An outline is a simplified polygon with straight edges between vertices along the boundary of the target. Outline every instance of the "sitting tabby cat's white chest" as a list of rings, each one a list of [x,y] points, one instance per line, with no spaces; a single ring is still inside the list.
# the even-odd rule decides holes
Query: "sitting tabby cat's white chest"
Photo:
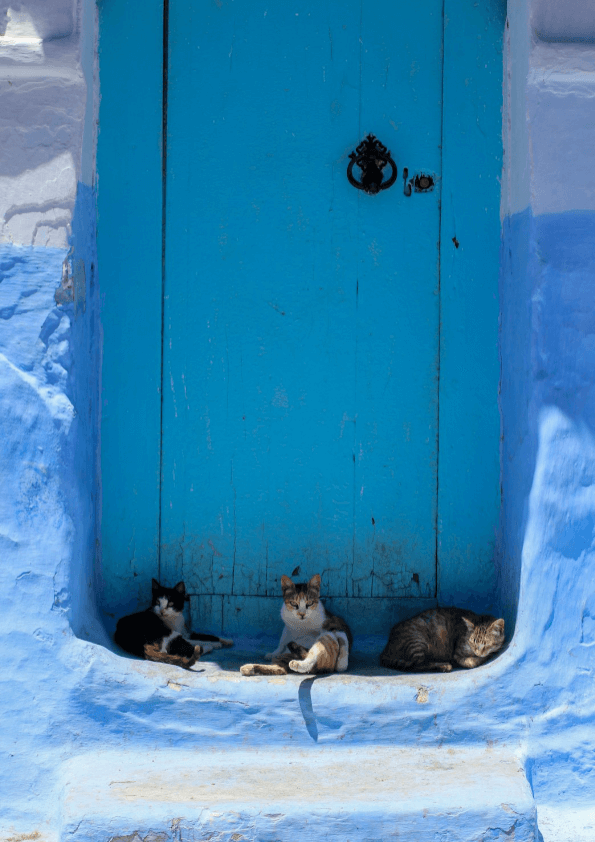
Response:
[[[319,637],[322,630],[322,625],[326,618],[326,613],[322,604],[319,602],[315,609],[308,612],[304,618],[300,618],[297,612],[289,610],[285,605],[282,607],[281,616],[292,641],[308,649],[312,646]]]

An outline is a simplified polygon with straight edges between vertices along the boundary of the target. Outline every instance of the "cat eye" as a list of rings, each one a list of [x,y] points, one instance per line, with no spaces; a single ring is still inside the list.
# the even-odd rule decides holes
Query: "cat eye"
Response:
[[[313,606],[314,602],[306,602],[306,608],[309,608]]]
[[[290,605],[294,608],[298,608],[299,606],[300,605],[296,602],[291,602]]]

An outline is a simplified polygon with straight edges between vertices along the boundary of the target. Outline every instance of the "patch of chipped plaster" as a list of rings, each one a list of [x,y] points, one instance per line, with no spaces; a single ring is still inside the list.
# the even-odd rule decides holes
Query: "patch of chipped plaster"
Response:
[[[22,245],[43,245],[58,248],[66,248],[71,231],[70,227],[76,195],[77,182],[75,165],[71,152],[65,152],[48,162],[14,177],[0,176],[0,243],[10,243]]]

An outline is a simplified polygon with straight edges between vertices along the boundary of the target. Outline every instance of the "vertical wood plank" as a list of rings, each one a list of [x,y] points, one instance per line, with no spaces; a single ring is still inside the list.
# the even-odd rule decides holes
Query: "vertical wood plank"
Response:
[[[348,420],[353,418],[353,353],[355,269],[353,220],[335,212],[333,190],[345,180],[343,157],[354,137],[351,115],[357,112],[357,70],[345,62],[358,46],[357,14],[345,28],[330,13],[314,24],[304,3],[293,9],[251,5],[182,11],[172,19],[171,160],[169,196],[167,281],[176,278],[176,294],[166,297],[166,367],[173,375],[165,396],[164,559],[185,558],[184,573],[198,588],[238,594],[278,593],[280,575],[300,566],[303,575],[318,571],[346,586],[347,561],[341,536],[352,533],[353,441]],[[225,176],[198,163],[195,150],[217,150]],[[205,93],[201,112],[189,113],[188,100],[199,87]],[[200,261],[182,240],[181,214]]]
[[[101,95],[97,164],[98,178],[98,274],[102,302],[101,319],[103,335],[101,447],[102,494],[101,527],[103,592],[101,602],[108,611],[120,613],[149,598],[151,576],[158,576],[157,555],[158,545],[160,433],[162,184],[161,168],[163,3],[139,4],[99,0]]]
[[[445,0],[444,95],[444,130],[441,249],[440,454],[439,459],[439,600],[448,603],[454,601],[481,609],[489,605],[495,585],[494,549],[500,502],[500,488],[498,387],[500,372],[498,340],[499,301],[498,296],[500,233],[499,211],[502,162],[502,42],[506,11],[505,0],[475,4]]]
[[[352,577],[352,596],[430,597],[435,595],[435,557],[438,327],[439,323],[438,292],[439,182],[440,170],[442,0],[427,0],[422,4],[384,4],[381,12],[374,6],[362,6],[361,66],[361,133],[377,133],[392,151],[401,173],[406,166],[411,176],[421,172],[433,173],[438,185],[434,192],[404,196],[402,176],[394,187],[377,196],[358,195],[359,244],[358,265],[357,389],[355,475],[355,554]]]
[[[250,595],[277,594],[280,575],[299,567],[301,577],[321,571],[326,592],[343,596],[360,593],[360,579],[367,595],[431,595],[435,587],[437,283],[438,193],[405,198],[401,182],[380,196],[364,196],[346,181],[347,154],[371,131],[417,165],[437,171],[440,128],[440,15],[430,31],[426,10],[397,11],[390,5],[363,13],[360,3],[289,7],[239,2],[218,7],[175,4],[171,20],[166,288],[162,556],[171,578],[183,577],[199,593]],[[360,486],[366,483],[368,497],[361,503]],[[200,90],[200,108],[192,107]]]

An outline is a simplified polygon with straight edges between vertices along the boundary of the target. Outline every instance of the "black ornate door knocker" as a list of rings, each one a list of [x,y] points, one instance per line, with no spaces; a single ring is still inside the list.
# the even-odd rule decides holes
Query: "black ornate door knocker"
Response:
[[[390,152],[374,135],[370,134],[357,146],[355,151],[349,154],[350,161],[347,168],[347,176],[349,181],[353,186],[370,194],[375,194],[392,186],[397,179],[397,167],[391,156]],[[357,181],[353,175],[353,169],[354,163],[362,170],[361,181]],[[384,182],[384,168],[388,163],[392,170],[388,179]]]

